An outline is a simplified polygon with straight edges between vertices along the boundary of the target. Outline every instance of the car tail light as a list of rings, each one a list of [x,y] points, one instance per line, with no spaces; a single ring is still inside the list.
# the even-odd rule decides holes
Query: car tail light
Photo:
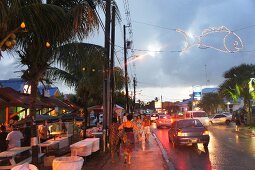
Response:
[[[203,135],[209,135],[209,131],[207,130],[206,129],[203,133]]]
[[[177,134],[177,136],[187,136],[187,133],[183,133],[182,131],[178,131]]]

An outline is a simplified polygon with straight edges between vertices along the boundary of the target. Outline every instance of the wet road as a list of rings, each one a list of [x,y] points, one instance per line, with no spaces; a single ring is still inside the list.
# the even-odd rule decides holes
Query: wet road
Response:
[[[172,143],[169,143],[168,136],[168,129],[155,129],[153,130],[161,142],[167,152],[170,159],[174,165],[177,170],[208,170],[212,169],[223,170],[255,170],[255,137],[249,137],[234,131],[234,126],[216,125],[209,127],[210,137],[210,142],[207,150],[206,151],[201,143],[197,147],[193,146],[181,146],[177,148],[173,148]]]

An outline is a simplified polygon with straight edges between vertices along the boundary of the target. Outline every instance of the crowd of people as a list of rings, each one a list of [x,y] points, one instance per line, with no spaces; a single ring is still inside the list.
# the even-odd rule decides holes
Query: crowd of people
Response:
[[[135,146],[135,142],[143,144],[145,141],[149,141],[150,129],[150,123],[151,125],[150,119],[148,116],[144,115],[143,116],[139,115],[134,118],[134,120],[132,114],[125,113],[121,121],[116,118],[112,118],[112,123],[109,128],[109,141],[111,154],[112,162],[113,164],[115,161],[115,155],[116,153],[118,157],[120,160],[120,153],[122,150],[124,157],[124,163],[132,164],[131,163],[131,155],[133,150]]]

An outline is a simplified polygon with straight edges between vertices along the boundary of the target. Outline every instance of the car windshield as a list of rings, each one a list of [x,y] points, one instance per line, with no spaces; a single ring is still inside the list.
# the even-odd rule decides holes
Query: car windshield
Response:
[[[226,115],[227,116],[231,116],[232,114],[228,112],[223,112],[222,114]]]
[[[193,112],[193,117],[207,117],[207,116],[206,112]]]
[[[159,118],[162,119],[170,119],[170,116],[168,115],[160,115]]]
[[[182,120],[177,122],[177,127],[179,128],[194,127],[202,127],[203,126],[201,122],[198,120],[195,119],[191,120]]]

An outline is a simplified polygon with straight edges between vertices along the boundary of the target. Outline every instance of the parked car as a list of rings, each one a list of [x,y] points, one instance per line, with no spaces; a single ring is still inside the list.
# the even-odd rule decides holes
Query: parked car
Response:
[[[166,127],[170,127],[172,122],[171,117],[170,115],[159,115],[159,117],[156,121],[157,128]]]
[[[151,122],[155,122],[159,117],[159,114],[157,113],[152,113],[150,116],[150,118]]]
[[[186,112],[185,113],[185,119],[191,119],[189,118],[194,119],[198,119],[204,126],[208,126],[209,124],[209,118],[206,112],[204,111],[188,111]]]
[[[209,122],[211,123],[209,124],[225,124],[229,125],[232,120],[232,116],[231,114],[223,113],[219,113],[221,114],[216,114],[211,117],[210,118]]]
[[[184,120],[179,120],[172,123],[170,128],[168,132],[169,141],[173,143],[174,147],[176,147],[180,145],[191,144],[203,143],[204,147],[208,147],[209,141],[210,139],[209,132],[198,119],[182,119]]]

